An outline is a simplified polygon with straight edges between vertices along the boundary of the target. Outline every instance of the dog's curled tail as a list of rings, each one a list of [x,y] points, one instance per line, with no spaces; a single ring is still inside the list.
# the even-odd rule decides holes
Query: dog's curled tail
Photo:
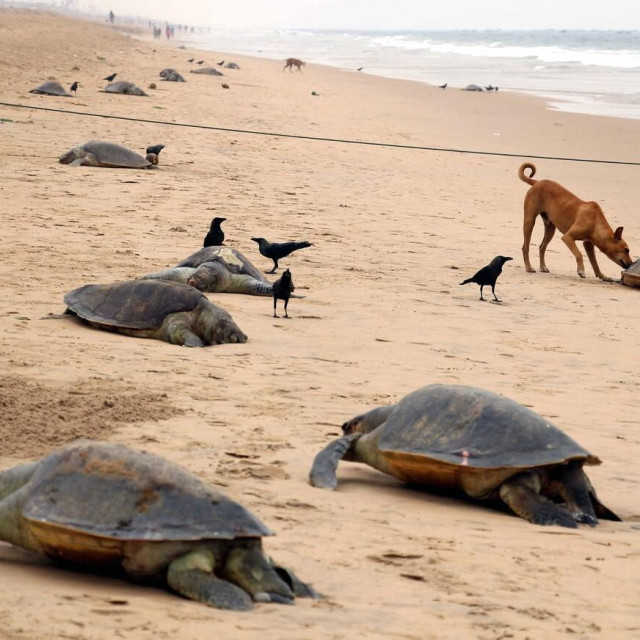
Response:
[[[519,178],[524,182],[530,185],[534,185],[537,181],[532,179],[536,172],[536,167],[531,163],[525,163],[520,166],[518,172]],[[525,169],[530,169],[531,173],[527,177],[525,174]]]

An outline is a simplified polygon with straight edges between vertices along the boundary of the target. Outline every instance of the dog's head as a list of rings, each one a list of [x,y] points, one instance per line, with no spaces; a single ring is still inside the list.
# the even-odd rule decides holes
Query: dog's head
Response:
[[[612,240],[607,245],[605,254],[613,261],[624,269],[626,269],[634,262],[630,254],[630,250],[626,242],[622,237],[623,227],[618,227],[615,231]]]

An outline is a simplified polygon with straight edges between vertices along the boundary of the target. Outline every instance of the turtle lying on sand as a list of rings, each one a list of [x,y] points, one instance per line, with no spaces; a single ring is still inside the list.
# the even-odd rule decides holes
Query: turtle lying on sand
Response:
[[[221,258],[232,272],[245,274],[263,282],[268,282],[263,274],[257,269],[252,264],[240,251],[227,246],[209,246],[199,250],[189,256],[176,265],[178,267],[198,267],[203,264],[214,260],[217,258]]]
[[[67,312],[76,315],[96,328],[117,332],[130,336],[163,340],[172,344],[193,347],[201,347],[217,344],[246,342],[247,337],[237,326],[228,312],[210,302],[205,295],[193,287],[182,284],[157,280],[138,280],[127,282],[82,286],[65,295],[64,300],[68,307]]]
[[[582,467],[586,464],[599,464],[600,460],[589,453],[547,420],[516,402],[487,391],[471,387],[448,385],[430,385],[411,393],[395,405],[377,408],[354,418],[343,425],[344,436],[332,442],[316,456],[310,475],[311,485],[333,490],[337,487],[336,470],[341,459],[364,463],[406,482],[459,491],[475,499],[500,499],[516,514],[534,524],[556,525],[575,528],[576,522],[597,525],[597,518],[619,521],[618,517],[600,502]]]
[[[230,269],[228,264],[222,256],[217,256],[197,267],[178,267],[145,275],[140,279],[152,279],[179,282],[192,286],[202,292],[215,293],[237,293],[250,295],[269,296],[273,294],[273,288],[272,284],[244,273],[238,273],[237,270]]]
[[[192,69],[190,73],[218,76],[223,76],[223,73],[214,68],[210,67],[200,67],[202,68]]]
[[[31,90],[30,89],[30,93],[66,97],[71,97],[71,94],[68,93],[60,83],[53,81],[48,81]]]
[[[626,270],[622,271],[621,278],[623,284],[628,286],[635,287],[640,287],[640,259],[638,259],[627,268]]]
[[[120,81],[109,84],[101,91],[108,93],[112,93],[129,95],[140,96],[149,96],[142,89],[138,87],[133,83],[125,81]]]
[[[178,72],[172,69],[166,69],[162,71],[161,70],[160,75],[163,81],[176,82],[186,82],[183,76]]]
[[[59,158],[59,163],[80,166],[86,166],[116,168],[133,168],[150,169],[159,163],[157,154],[147,154],[146,158],[119,144],[100,141],[92,141],[73,148]]]
[[[296,595],[315,597],[313,589],[296,578],[293,573],[274,564],[262,549],[262,537],[273,534],[246,509],[194,475],[162,458],[118,444],[81,440],[55,451],[38,462],[28,463],[0,473],[0,539],[41,555],[90,570],[122,572],[133,581],[163,585],[187,598],[221,609],[246,610],[252,608],[252,601],[293,604]]]

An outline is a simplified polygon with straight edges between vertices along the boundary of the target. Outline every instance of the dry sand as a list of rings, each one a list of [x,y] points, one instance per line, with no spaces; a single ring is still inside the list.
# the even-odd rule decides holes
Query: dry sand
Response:
[[[158,590],[60,569],[15,548],[0,543],[0,637],[4,640],[283,639],[640,638],[639,378],[638,291],[578,276],[573,258],[557,236],[547,253],[551,274],[525,273],[520,253],[524,185],[516,177],[521,158],[394,149],[163,126],[0,106],[2,214],[0,328],[2,435],[0,468],[37,457],[63,440],[85,434],[142,447],[188,467],[250,508],[278,533],[265,542],[268,550],[326,596],[321,602],[299,600],[294,607],[260,605],[251,613],[221,612]],[[2,101],[138,118],[283,133],[541,155],[638,161],[640,122],[550,112],[542,100],[504,93],[476,94],[307,65],[303,73],[282,73],[282,62],[233,56],[241,68],[222,79],[188,74],[191,50],[125,35],[106,25],[76,22],[49,14],[0,11]],[[480,385],[531,406],[605,461],[589,472],[602,500],[625,520],[576,530],[537,526],[483,506],[411,490],[372,469],[344,462],[337,493],[310,488],[306,479],[314,454],[337,433],[343,420],[432,382]],[[272,319],[270,298],[212,294],[249,336],[248,343],[194,350],[92,330],[74,321],[41,319],[63,310],[62,294],[82,284],[126,279],[174,264],[197,249],[214,215],[226,217],[227,244],[243,251],[260,269],[271,268],[249,238],[306,239],[315,245],[284,260],[304,298],[290,302],[291,320]],[[584,198],[599,200],[613,226],[623,225],[634,256],[640,252],[638,167],[536,160],[539,176],[556,179]],[[70,147],[93,139],[111,140],[140,151],[153,142],[167,144],[156,171],[93,169],[59,165],[56,158]],[[476,285],[457,285],[497,254],[513,255],[496,287],[504,303],[479,302]],[[104,94],[102,78],[113,72],[142,86],[158,84],[148,99]],[[51,98],[27,92],[48,78],[81,83],[76,98]],[[186,74],[187,84],[160,83],[157,73],[169,65]],[[620,269],[600,255],[604,273],[618,278]],[[227,57],[224,53],[203,53],[209,63]]]

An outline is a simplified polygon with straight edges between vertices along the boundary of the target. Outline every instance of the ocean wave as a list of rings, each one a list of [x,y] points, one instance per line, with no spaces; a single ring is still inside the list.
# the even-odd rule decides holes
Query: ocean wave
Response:
[[[546,63],[570,63],[585,66],[597,66],[627,69],[640,68],[640,50],[612,49],[573,48],[558,46],[524,46],[506,45],[498,41],[486,43],[437,42],[431,39],[417,39],[406,35],[401,34],[373,37],[370,41],[370,47],[401,49],[410,52],[422,51],[438,54],[450,54],[481,58],[528,59]]]

